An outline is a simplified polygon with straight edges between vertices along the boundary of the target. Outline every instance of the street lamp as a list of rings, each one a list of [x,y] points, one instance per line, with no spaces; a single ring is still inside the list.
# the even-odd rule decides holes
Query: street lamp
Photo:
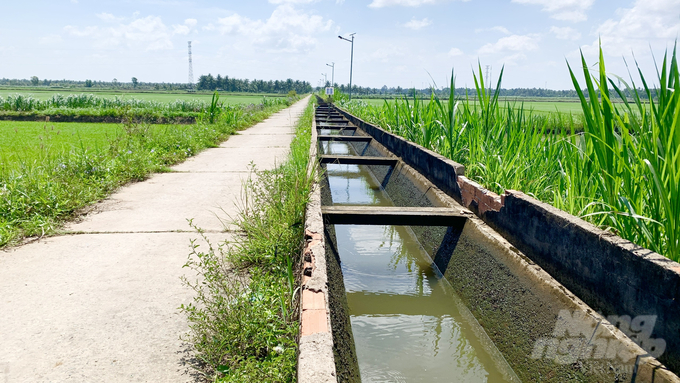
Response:
[[[351,39],[352,40],[343,37],[341,36],[337,36],[341,39],[346,41],[351,42],[351,55],[350,74],[350,82],[349,87],[350,85],[349,94],[349,98],[351,101],[352,89],[352,77],[353,57],[353,47],[354,35],[357,33],[352,33],[351,35],[350,33]]]
[[[332,66],[331,64],[326,64],[326,66],[328,66],[332,68],[332,79],[331,86],[334,86],[334,64],[336,63],[332,62]]]
[[[327,73],[321,73],[324,77],[324,87],[326,86],[327,80]]]

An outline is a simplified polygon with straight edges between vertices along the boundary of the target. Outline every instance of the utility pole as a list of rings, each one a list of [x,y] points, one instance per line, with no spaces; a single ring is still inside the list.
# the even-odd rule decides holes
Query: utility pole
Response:
[[[324,77],[324,87],[326,86],[327,82],[327,73],[321,73]]]
[[[334,67],[335,63],[333,61],[331,66],[331,64],[325,64],[328,66],[332,68],[332,79],[331,86],[334,86]]]
[[[353,62],[353,49],[354,35],[357,33],[352,33],[351,35],[350,33],[351,39],[352,40],[343,37],[341,36],[337,36],[341,39],[346,41],[351,42],[351,54],[350,73],[349,94],[349,98],[351,101],[352,93],[352,82]]]

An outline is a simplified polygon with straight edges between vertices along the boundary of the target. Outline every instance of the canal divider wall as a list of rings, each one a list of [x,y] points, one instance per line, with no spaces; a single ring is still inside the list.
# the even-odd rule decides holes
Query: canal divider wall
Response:
[[[650,339],[666,334],[668,345],[674,344],[679,332],[672,334],[673,324],[680,319],[673,311],[678,302],[673,295],[678,293],[678,264],[596,228],[583,221],[517,192],[509,191],[503,196],[496,195],[465,178],[462,165],[365,122],[347,112],[337,109],[349,121],[375,139],[362,153],[373,156],[391,152],[405,163],[397,165],[390,175],[383,174],[374,166],[376,177],[391,196],[406,195],[403,206],[421,206],[423,193],[399,193],[418,186],[397,186],[395,174],[416,174],[429,184],[425,190],[439,189],[479,215],[470,218],[462,230],[446,230],[426,236],[416,233],[422,243],[438,243],[432,247],[434,262],[461,297],[495,344],[523,380],[545,379],[560,375],[592,381],[678,382],[678,378],[663,367],[596,310],[602,310],[605,315],[617,315],[630,326],[636,317],[654,315],[659,318]],[[582,349],[588,356],[580,355],[571,362],[566,356],[573,347]],[[585,345],[575,340],[581,330],[582,340],[590,328],[590,337]],[[645,324],[637,322],[637,335],[651,335],[640,330]],[[596,287],[602,277],[607,285],[600,291]],[[622,329],[631,334],[625,323],[617,322]],[[571,292],[581,295],[594,309]],[[581,286],[569,287],[582,281],[588,282]],[[426,198],[431,204],[439,198]],[[327,200],[322,189],[322,204]],[[407,196],[421,197],[421,202]],[[398,169],[413,168],[411,172]],[[578,322],[581,328],[572,327]]]
[[[321,211],[321,197],[319,185],[316,181],[313,185],[305,216],[305,242],[301,262],[302,275],[300,309],[300,331],[298,361],[298,383],[329,383],[338,381],[335,366],[335,357],[333,353],[333,338],[331,330],[331,323],[329,302],[328,279],[326,261],[326,248],[324,236],[324,226]],[[308,172],[311,177],[317,177],[317,135],[315,118],[312,122],[312,134]]]

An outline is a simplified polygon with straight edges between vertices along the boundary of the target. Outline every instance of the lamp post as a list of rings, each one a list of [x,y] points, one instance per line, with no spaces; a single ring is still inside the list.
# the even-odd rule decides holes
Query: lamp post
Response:
[[[331,66],[331,64],[326,64],[326,66],[328,66],[332,68],[332,79],[331,86],[334,86],[334,63],[333,61]]]
[[[351,54],[350,73],[349,94],[349,98],[351,101],[352,91],[352,78],[353,58],[353,47],[354,35],[357,33],[352,33],[351,35],[350,33],[351,39],[352,40],[343,37],[341,36],[337,36],[341,39],[346,41],[351,42]]]
[[[327,73],[321,73],[324,77],[324,87],[326,86],[327,80]]]

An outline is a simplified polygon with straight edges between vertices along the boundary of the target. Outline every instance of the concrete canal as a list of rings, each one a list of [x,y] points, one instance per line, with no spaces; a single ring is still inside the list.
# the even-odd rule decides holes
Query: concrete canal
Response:
[[[308,206],[301,307],[301,332],[298,382],[440,382],[536,382],[676,382],[680,380],[622,331],[573,294],[476,215],[502,207],[502,201],[464,179],[462,166],[366,123],[326,104],[317,108],[311,155],[318,160],[322,176]],[[461,205],[467,198],[474,198],[476,214]]]

